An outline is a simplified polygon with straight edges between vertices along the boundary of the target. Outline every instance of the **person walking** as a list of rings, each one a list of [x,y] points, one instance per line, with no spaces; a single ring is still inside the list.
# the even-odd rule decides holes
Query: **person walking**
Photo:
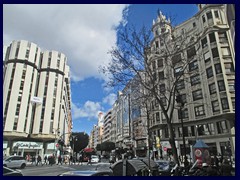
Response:
[[[48,158],[47,155],[45,155],[44,160],[44,164],[48,165],[47,164],[47,162]]]
[[[69,160],[69,165],[71,165],[73,160],[73,156],[71,154]]]
[[[232,167],[227,159],[224,159],[222,165],[221,164],[221,168],[220,172],[221,170],[221,175],[224,176],[232,176],[231,171],[232,171]]]
[[[92,165],[91,162],[91,155],[89,155],[87,166],[88,164]]]
[[[57,165],[60,164],[62,165],[62,158],[60,154],[58,157],[58,161]]]
[[[32,157],[32,164],[37,163],[35,162],[36,160],[34,154]]]
[[[40,155],[38,153],[36,166],[39,166],[37,165],[41,163],[42,166],[43,164],[42,163],[42,159]]]
[[[79,156],[79,164],[77,165],[81,164],[82,166],[83,159],[83,155],[81,153]]]

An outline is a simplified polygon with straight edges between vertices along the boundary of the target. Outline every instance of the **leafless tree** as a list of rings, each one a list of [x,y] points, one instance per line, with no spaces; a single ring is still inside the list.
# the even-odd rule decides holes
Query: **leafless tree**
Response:
[[[141,86],[144,90],[142,94],[137,97],[142,100],[140,102],[147,102],[148,110],[151,101],[156,100],[160,108],[166,119],[170,137],[169,139],[172,149],[174,161],[179,164],[174,134],[173,121],[173,115],[176,108],[176,96],[180,91],[181,82],[188,81],[185,79],[191,75],[197,74],[200,72],[190,71],[189,67],[193,60],[192,56],[196,56],[196,51],[200,46],[199,35],[195,34],[195,36],[186,36],[184,32],[181,36],[174,37],[174,33],[166,32],[161,38],[162,46],[154,49],[154,41],[151,30],[143,26],[140,30],[136,30],[134,27],[126,28],[118,32],[118,39],[119,43],[117,47],[113,47],[110,51],[112,58],[111,62],[106,66],[100,68],[102,72],[110,75],[110,79],[108,83],[109,86],[126,86],[134,77],[134,83]],[[161,71],[157,70],[159,66],[163,66]]]

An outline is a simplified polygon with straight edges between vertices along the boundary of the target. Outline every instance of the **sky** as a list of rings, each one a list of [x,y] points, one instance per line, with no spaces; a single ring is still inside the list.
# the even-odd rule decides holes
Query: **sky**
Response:
[[[117,92],[113,89],[105,86],[108,78],[99,72],[99,67],[106,65],[110,62],[109,50],[117,44],[117,27],[123,26],[133,25],[138,28],[144,25],[151,28],[153,19],[156,19],[158,9],[162,11],[165,15],[173,17],[173,25],[176,25],[190,18],[197,13],[197,8],[196,4],[170,4],[113,4],[22,4],[3,4],[3,45],[9,45],[14,40],[26,40],[35,43],[43,50],[55,50],[65,54],[68,58],[67,63],[70,67],[71,77],[71,94],[72,108],[73,132],[85,132],[89,134],[94,126],[97,122],[98,113],[101,112],[105,113],[109,111],[116,99]]]

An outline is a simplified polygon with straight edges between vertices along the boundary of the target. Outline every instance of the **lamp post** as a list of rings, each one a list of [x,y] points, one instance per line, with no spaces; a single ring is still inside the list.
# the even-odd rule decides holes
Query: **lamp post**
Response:
[[[73,157],[75,157],[74,146],[76,140],[77,142],[77,137],[76,139],[77,136],[71,135],[71,137],[73,145]]]
[[[182,112],[184,105],[184,103],[180,94],[178,93],[177,92],[176,101],[180,106],[180,114],[179,112],[181,123],[182,132],[183,146],[184,162],[184,166],[186,169],[186,163],[187,159],[186,152],[186,148],[185,137],[184,130],[183,121]]]

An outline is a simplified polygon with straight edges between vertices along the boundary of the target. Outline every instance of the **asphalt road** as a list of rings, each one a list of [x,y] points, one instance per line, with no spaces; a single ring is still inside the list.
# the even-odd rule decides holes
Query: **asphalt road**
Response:
[[[37,166],[29,164],[27,166],[25,169],[21,169],[23,176],[56,176],[64,172],[76,170],[108,170],[111,164],[102,162],[98,163],[95,163],[91,165],[87,165],[87,163],[85,162],[81,165],[76,164],[68,165],[69,164],[56,165],[56,164],[51,166],[49,165]]]

